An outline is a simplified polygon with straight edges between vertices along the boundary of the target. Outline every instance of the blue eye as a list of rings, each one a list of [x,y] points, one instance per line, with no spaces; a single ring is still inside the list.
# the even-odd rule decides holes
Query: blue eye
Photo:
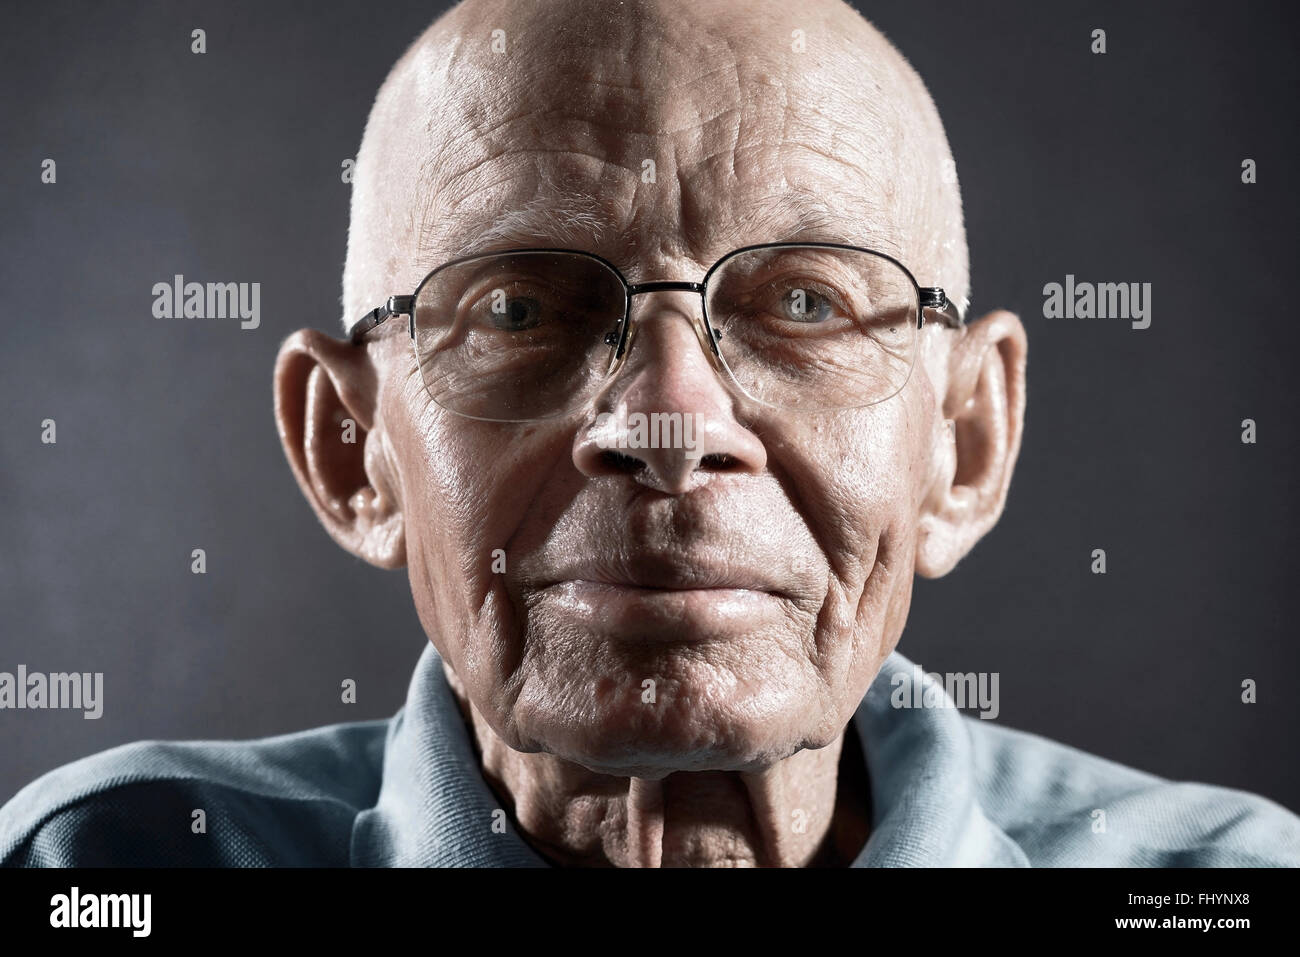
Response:
[[[827,298],[808,288],[797,287],[789,290],[782,298],[782,316],[794,322],[807,323],[822,323],[833,314],[834,306]]]
[[[524,297],[510,297],[503,300],[500,306],[490,304],[487,311],[489,323],[495,328],[505,331],[520,331],[536,327],[542,321],[542,306],[538,300]]]

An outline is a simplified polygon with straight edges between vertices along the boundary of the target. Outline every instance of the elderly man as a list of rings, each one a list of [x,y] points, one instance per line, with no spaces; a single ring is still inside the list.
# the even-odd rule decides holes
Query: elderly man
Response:
[[[1018,451],[1025,403],[1026,333],[1011,313],[964,316],[969,274],[960,200],[940,119],[917,74],[877,32],[839,0],[793,3],[470,0],[445,15],[402,57],[379,92],[359,153],[344,283],[350,342],[305,329],[284,343],[275,372],[276,418],[292,470],[323,525],[345,549],[382,568],[406,567],[428,646],[397,717],[251,742],[132,744],[54,771],[19,794],[0,814],[0,853],[6,863],[437,865],[1251,865],[1300,863],[1300,820],[1263,798],[1210,786],[1176,784],[960,713],[895,650],[908,615],[913,575],[943,576],[1000,517]],[[206,812],[206,836],[192,834],[195,809]]]

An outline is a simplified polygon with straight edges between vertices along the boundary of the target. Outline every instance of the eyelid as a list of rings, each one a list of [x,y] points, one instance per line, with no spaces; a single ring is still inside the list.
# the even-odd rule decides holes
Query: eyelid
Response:
[[[518,277],[501,278],[497,277],[477,277],[466,285],[459,298],[460,303],[468,302],[475,303],[499,290],[505,291],[509,294],[510,286],[519,284],[522,280]]]
[[[457,311],[478,305],[500,288],[510,298],[532,298],[543,308],[548,307],[564,314],[575,314],[581,311],[592,312],[599,302],[592,303],[590,290],[578,283],[567,282],[556,282],[549,278],[533,276],[516,276],[490,283],[482,282],[469,284],[456,304]],[[521,283],[531,284],[524,291],[528,294],[521,297],[510,288]]]

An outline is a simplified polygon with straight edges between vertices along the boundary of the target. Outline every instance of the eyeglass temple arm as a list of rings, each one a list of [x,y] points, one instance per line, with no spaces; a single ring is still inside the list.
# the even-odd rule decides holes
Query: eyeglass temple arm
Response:
[[[924,322],[924,310],[929,309],[950,328],[963,328],[964,321],[958,308],[947,296],[943,289],[939,287],[921,287],[920,291],[922,311],[922,322]]]
[[[413,296],[391,296],[383,306],[376,307],[366,314],[351,327],[349,334],[350,339],[353,344],[359,344],[369,332],[393,316],[398,315],[404,315],[413,316]]]

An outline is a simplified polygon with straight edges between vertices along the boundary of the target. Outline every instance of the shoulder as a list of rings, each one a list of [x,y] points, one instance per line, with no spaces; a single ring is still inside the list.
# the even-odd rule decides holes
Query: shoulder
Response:
[[[140,741],[98,753],[53,770],[22,789],[0,809],[0,866],[244,866],[347,865],[352,824],[358,812],[374,803],[379,789],[389,720],[335,725],[251,741]]]
[[[1239,790],[1197,783],[1173,782],[1033,734],[966,716],[976,764],[976,782],[985,814],[1021,846],[1034,866],[1300,866],[1300,818],[1269,799]]]

